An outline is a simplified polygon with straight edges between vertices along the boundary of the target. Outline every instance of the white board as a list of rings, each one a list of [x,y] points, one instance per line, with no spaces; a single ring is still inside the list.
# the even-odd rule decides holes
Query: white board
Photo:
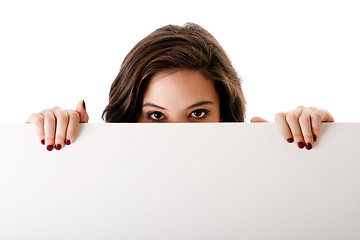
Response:
[[[312,150],[300,149],[282,139],[274,124],[253,124],[231,123],[209,124],[105,124],[82,124],[78,138],[73,144],[58,151],[48,152],[39,142],[31,125],[19,124],[0,124],[0,239],[155,239],[347,239],[360,239],[360,152],[359,147],[360,123],[322,124],[321,135]]]

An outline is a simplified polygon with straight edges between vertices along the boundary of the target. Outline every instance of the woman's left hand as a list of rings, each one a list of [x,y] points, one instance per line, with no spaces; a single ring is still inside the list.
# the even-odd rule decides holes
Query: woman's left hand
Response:
[[[301,149],[305,147],[308,151],[314,146],[314,142],[319,138],[320,134],[320,126],[322,122],[334,122],[334,118],[332,116],[327,110],[323,109],[319,109],[312,107],[308,107],[299,106],[294,110],[287,112],[283,112],[277,113],[275,117],[275,121],[279,131],[282,136],[287,142],[291,143],[295,141],[297,145]],[[267,121],[259,117],[254,117],[250,122],[265,122]]]

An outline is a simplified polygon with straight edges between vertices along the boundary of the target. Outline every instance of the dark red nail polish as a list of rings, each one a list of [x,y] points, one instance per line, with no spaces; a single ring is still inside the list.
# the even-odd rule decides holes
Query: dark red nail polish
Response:
[[[52,151],[53,149],[53,145],[48,145],[47,148],[48,151]]]
[[[44,145],[45,145],[45,140],[41,140],[41,144]]]
[[[83,107],[86,111],[86,107],[84,99],[83,102]]]
[[[62,148],[61,144],[56,144],[55,147],[56,150],[60,150]]]
[[[309,150],[313,149],[312,148],[312,147],[311,143],[307,143],[306,145],[306,149]]]
[[[66,139],[65,142],[66,145],[70,145],[71,143],[72,142],[68,139]]]
[[[302,149],[305,147],[305,143],[301,142],[298,142],[298,147]]]
[[[288,138],[287,141],[289,143],[291,143],[295,140],[292,138]]]
[[[313,139],[315,143],[317,139],[317,136],[314,134],[313,135]]]

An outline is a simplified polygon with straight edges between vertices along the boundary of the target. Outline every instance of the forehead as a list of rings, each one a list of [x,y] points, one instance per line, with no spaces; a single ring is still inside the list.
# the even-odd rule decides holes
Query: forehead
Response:
[[[160,72],[153,76],[148,85],[146,90],[144,94],[144,102],[149,101],[157,101],[163,103],[187,103],[197,101],[211,100],[212,101],[218,101],[218,97],[213,80],[208,79],[202,74],[198,71],[192,70],[168,70],[166,71]]]

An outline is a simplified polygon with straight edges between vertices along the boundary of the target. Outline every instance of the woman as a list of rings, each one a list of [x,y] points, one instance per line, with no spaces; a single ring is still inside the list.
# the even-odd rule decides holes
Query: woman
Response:
[[[193,23],[188,23],[182,27],[173,25],[168,25],[156,30],[139,42],[135,46],[125,58],[118,74],[110,89],[109,102],[103,113],[103,119],[107,122],[243,122],[245,118],[245,100],[241,86],[241,82],[227,55],[215,38],[203,28]],[[65,144],[69,145],[75,140],[79,123],[87,123],[89,118],[86,112],[85,102],[81,101],[75,110],[63,110],[58,107],[33,114],[29,118],[27,122],[33,124],[40,141],[50,152],[53,148],[60,150]],[[325,109],[307,108],[301,106],[293,111],[278,113],[275,118],[280,133],[287,142],[291,143],[295,141],[298,147],[310,150],[320,133],[320,122],[334,122],[333,118]],[[259,117],[255,117],[250,122],[267,122]]]

